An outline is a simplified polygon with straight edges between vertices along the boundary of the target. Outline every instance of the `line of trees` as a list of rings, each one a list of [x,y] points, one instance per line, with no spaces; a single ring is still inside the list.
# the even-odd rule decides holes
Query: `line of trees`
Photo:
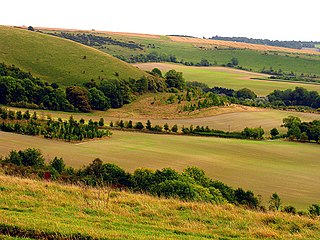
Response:
[[[261,204],[261,199],[251,191],[240,188],[235,189],[217,180],[209,179],[203,170],[196,167],[188,167],[180,173],[170,168],[165,168],[161,170],[153,170],[141,168],[136,170],[132,173],[127,172],[115,164],[107,163],[103,163],[99,158],[95,159],[92,163],[79,169],[66,166],[62,158],[54,157],[47,165],[44,157],[40,151],[32,148],[18,151],[13,150],[5,157],[0,159],[0,165],[3,169],[5,174],[27,177],[36,176],[41,179],[50,180],[74,184],[79,184],[87,186],[100,187],[108,186],[112,188],[124,189],[136,192],[153,194],[153,196],[169,198],[177,198],[187,201],[196,201],[209,202],[217,204],[228,202],[237,205],[241,205],[248,208],[266,211],[266,207]],[[308,209],[308,213],[302,212],[297,212],[293,206],[286,206],[282,207],[282,202],[278,193],[273,193],[269,200],[269,210],[274,211],[281,211],[293,214],[307,214],[312,217],[320,216],[320,206],[316,204],[312,204]]]
[[[306,41],[284,41],[276,40],[262,39],[258,39],[243,37],[228,37],[214,36],[208,39],[210,39],[228,41],[239,42],[243,42],[253,44],[257,44],[273,46],[291,48],[295,49],[310,48],[315,48],[315,44],[319,44],[318,42]]]
[[[0,131],[12,132],[20,134],[31,135],[42,135],[46,138],[55,139],[62,139],[66,141],[81,141],[85,139],[101,138],[105,136],[110,136],[111,132],[107,129],[100,129],[104,124],[103,119],[98,122],[95,122],[90,119],[86,125],[83,119],[78,122],[71,116],[68,121],[63,121],[60,119],[56,121],[50,118],[47,121],[43,120],[39,120],[36,112],[34,112],[32,116],[28,111],[22,114],[21,111],[15,112],[4,108],[0,108],[0,115],[3,120],[0,126]]]

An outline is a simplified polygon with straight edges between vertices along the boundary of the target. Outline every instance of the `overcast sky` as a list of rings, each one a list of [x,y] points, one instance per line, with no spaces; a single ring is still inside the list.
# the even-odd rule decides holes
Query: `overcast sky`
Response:
[[[24,25],[66,28],[89,29],[112,31],[158,34],[180,34],[200,37],[223,36],[243,36],[255,38],[263,38],[285,40],[307,40],[320,41],[320,29],[319,25],[320,13],[320,0],[269,0],[265,1],[259,0],[200,0],[196,1],[182,0],[163,0],[159,1],[147,0],[61,0],[6,0],[1,2],[0,25]]]

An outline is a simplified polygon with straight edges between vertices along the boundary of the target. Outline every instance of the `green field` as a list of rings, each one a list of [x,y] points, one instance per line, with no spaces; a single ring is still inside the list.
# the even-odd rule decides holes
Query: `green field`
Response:
[[[73,144],[60,141],[47,140],[43,138],[0,132],[0,142],[1,148],[0,155],[5,156],[13,149],[24,149],[29,147],[38,148],[43,151],[44,156],[49,160],[56,156],[63,157],[67,165],[78,167],[89,164],[94,158],[100,158],[104,161],[114,163],[129,171],[142,167],[154,169],[169,167],[180,170],[188,166],[196,166],[204,169],[209,177],[220,180],[235,187],[241,187],[252,190],[257,194],[261,194],[265,202],[274,191],[282,197],[284,204],[291,204],[299,208],[305,208],[310,204],[319,202],[320,191],[319,186],[320,182],[318,170],[320,166],[319,144],[285,142],[281,141],[256,141],[214,138],[149,134],[113,131],[113,137],[106,139]]]
[[[218,67],[200,67],[186,66],[178,64],[162,63],[144,63],[140,64],[134,64],[141,69],[150,71],[156,67],[160,69],[164,73],[171,69],[182,72],[186,81],[196,81],[206,83],[210,87],[218,86],[237,90],[245,87],[253,90],[256,94],[260,96],[264,96],[270,93],[275,89],[284,90],[291,88],[292,90],[296,87],[303,87],[309,90],[312,90],[320,92],[320,85],[312,84],[295,83],[287,82],[274,81],[262,80],[256,80],[251,78],[267,78],[268,75],[259,74],[250,72],[237,70],[228,68]]]
[[[134,36],[123,35],[109,33],[101,34],[95,33],[99,35],[113,37],[111,38],[125,42],[135,42],[144,46],[144,50],[137,50],[133,51],[127,48],[111,45],[107,45],[102,49],[98,47],[99,50],[106,52],[112,55],[121,55],[127,57],[131,55],[147,54],[152,52],[156,52],[159,54],[173,55],[177,57],[178,61],[186,61],[196,63],[200,62],[203,58],[208,60],[211,64],[215,63],[219,65],[230,63],[231,58],[236,57],[239,61],[239,66],[259,72],[264,68],[268,69],[271,67],[275,70],[281,69],[287,73],[293,72],[297,74],[313,74],[320,75],[320,55],[300,54],[292,53],[270,52],[242,49],[215,48],[211,46],[210,48],[205,47],[201,48],[196,44],[179,42],[175,42],[166,36],[161,36],[158,38],[153,38]],[[155,44],[155,48],[146,47],[151,44]],[[90,32],[90,34],[95,34],[94,32]]]
[[[163,240],[174,239],[266,239],[281,239],[285,240],[302,239],[320,239],[320,224],[318,220],[303,216],[296,216],[278,212],[262,212],[247,210],[230,204],[218,205],[196,202],[186,202],[173,199],[162,199],[146,195],[129,193],[124,191],[112,191],[107,205],[104,196],[105,192],[94,189],[86,189],[76,186],[62,185],[52,182],[44,182],[7,176],[0,174],[0,185],[1,189],[0,200],[0,227],[4,226],[11,230],[11,236],[29,236],[25,233],[32,233],[30,237],[37,239],[46,239],[40,236],[46,236],[50,239],[55,239],[59,236],[65,236],[59,239],[159,239]],[[25,238],[15,238],[0,234],[0,239],[27,239]]]
[[[30,72],[35,76],[47,81],[59,83],[65,85],[81,84],[92,79],[98,80],[99,79],[116,78],[115,73],[119,73],[119,78],[138,78],[146,74],[144,72],[109,55],[95,49],[67,40],[40,33],[9,27],[0,26],[0,61],[9,65],[13,64],[25,71]]]

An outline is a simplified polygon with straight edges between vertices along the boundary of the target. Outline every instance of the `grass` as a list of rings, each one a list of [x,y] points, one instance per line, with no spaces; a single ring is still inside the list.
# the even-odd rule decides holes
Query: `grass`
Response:
[[[117,78],[114,72],[119,72],[119,78],[138,78],[146,74],[144,72],[109,55],[95,49],[74,42],[40,33],[10,27],[0,26],[0,62],[4,62],[7,64],[13,64],[25,71],[29,71],[35,76],[50,82],[55,82],[64,85],[82,84],[93,79],[97,80],[100,79]]]
[[[126,57],[130,57],[130,55],[147,54],[147,53],[156,52],[160,54],[172,55],[176,56],[179,61],[181,60],[196,63],[200,62],[203,58],[207,59],[210,63],[216,63],[220,65],[229,63],[232,57],[238,58],[240,66],[244,67],[253,71],[260,72],[264,67],[268,69],[271,67],[275,70],[281,69],[285,72],[290,73],[291,71],[297,74],[313,74],[320,75],[320,55],[302,54],[277,52],[259,51],[247,49],[233,49],[222,47],[215,48],[214,46],[197,44],[172,41],[168,36],[161,36],[158,38],[152,38],[137,36],[122,35],[109,33],[99,34],[100,35],[109,36],[118,40],[127,42],[131,41],[146,46],[150,44],[154,44],[156,48],[151,48],[145,47],[144,50],[137,50],[133,51],[129,49],[118,47],[120,46],[106,45],[104,49],[98,49],[113,55],[122,55]],[[91,35],[96,33],[90,32]]]
[[[173,199],[160,199],[145,195],[112,191],[109,204],[105,205],[98,190],[92,189],[83,189],[76,186],[60,185],[56,183],[35,181],[0,175],[0,181],[5,194],[0,194],[0,222],[10,229],[15,227],[16,231],[12,233],[34,232],[38,234],[53,236],[72,236],[111,239],[237,239],[320,239],[320,225],[318,220],[305,217],[296,216],[280,213],[264,213],[247,210],[230,205],[214,205],[207,203],[184,202]]]
[[[196,81],[206,83],[210,87],[218,86],[237,90],[245,87],[250,89],[254,91],[257,95],[262,96],[267,95],[276,89],[283,90],[289,89],[293,89],[296,87],[303,87],[309,90],[312,90],[320,92],[320,85],[314,84],[309,84],[286,82],[282,82],[274,80],[256,80],[252,78],[267,78],[268,75],[254,73],[250,72],[227,68],[219,67],[196,67],[186,66],[178,64],[162,63],[143,63],[141,64],[134,64],[141,69],[150,71],[155,67],[160,69],[164,73],[171,69],[175,69],[177,71],[183,72],[183,75],[186,81]]]
[[[72,144],[60,141],[48,140],[43,138],[0,132],[0,156],[7,155],[12,149],[39,148],[49,161],[55,156],[61,157],[65,160],[67,165],[78,167],[89,164],[94,158],[100,158],[104,161],[114,163],[127,170],[132,171],[141,167],[155,169],[170,167],[180,171],[188,166],[196,166],[204,169],[209,177],[220,180],[235,187],[241,187],[252,190],[257,194],[261,194],[266,201],[273,192],[278,192],[285,204],[291,204],[299,208],[305,208],[314,203],[318,203],[320,194],[319,186],[320,182],[318,170],[320,166],[318,160],[320,156],[318,144],[277,141],[257,141],[200,137],[164,135],[148,134],[129,132],[113,131],[112,137],[108,139]]]

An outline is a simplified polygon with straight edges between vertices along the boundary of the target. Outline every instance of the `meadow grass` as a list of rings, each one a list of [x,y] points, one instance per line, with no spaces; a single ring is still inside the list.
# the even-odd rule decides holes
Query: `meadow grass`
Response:
[[[183,72],[183,75],[186,81],[196,81],[206,83],[210,87],[214,87],[216,86],[234,89],[237,90],[245,87],[250,89],[254,91],[257,95],[261,96],[265,96],[267,95],[276,89],[283,90],[289,89],[293,89],[296,87],[303,87],[307,89],[320,92],[320,85],[314,84],[308,84],[292,82],[284,82],[273,80],[268,80],[252,79],[255,78],[267,78],[269,75],[260,74],[244,71],[229,68],[217,67],[202,67],[186,66],[178,64],[166,63],[143,63],[134,65],[144,70],[150,71],[154,68],[158,68],[165,73],[170,69],[175,69],[176,71]]]
[[[160,169],[170,167],[180,171],[189,166],[196,166],[205,170],[208,176],[214,179],[220,180],[234,187],[241,187],[252,190],[257,194],[261,194],[265,202],[273,192],[277,192],[283,200],[284,204],[290,204],[303,209],[314,203],[318,203],[320,194],[319,186],[320,182],[318,170],[320,166],[319,157],[320,159],[319,145],[310,143],[300,143],[281,141],[261,141],[215,138],[211,137],[201,137],[166,135],[150,134],[131,132],[114,131],[111,138],[74,144],[55,140],[49,140],[39,137],[26,136],[12,133],[0,132],[0,155],[4,156],[14,149],[39,148],[48,161],[52,160],[55,156],[62,157],[68,165],[79,167],[87,165],[97,157],[106,162],[114,163],[131,172],[138,168]]]
[[[134,78],[138,78],[146,74],[144,72],[109,55],[95,49],[75,42],[41,33],[29,31],[11,27],[0,26],[0,61],[9,65],[13,64],[25,71],[30,72],[35,76],[50,82],[55,82],[64,85],[82,84],[91,80],[116,78],[115,73],[119,73],[119,78],[128,79],[129,77]]]
[[[161,199],[146,195],[126,192],[112,191],[110,195],[110,200],[107,205],[102,196],[105,193],[100,190],[68,185],[61,185],[51,182],[44,182],[0,175],[1,192],[0,197],[0,223],[9,228],[15,227],[21,232],[34,232],[38,234],[46,234],[50,236],[88,236],[98,239],[320,239],[320,225],[318,220],[300,216],[295,216],[277,212],[271,212],[265,213],[248,210],[228,204],[220,205],[215,205],[208,203],[184,202],[173,199]]]

